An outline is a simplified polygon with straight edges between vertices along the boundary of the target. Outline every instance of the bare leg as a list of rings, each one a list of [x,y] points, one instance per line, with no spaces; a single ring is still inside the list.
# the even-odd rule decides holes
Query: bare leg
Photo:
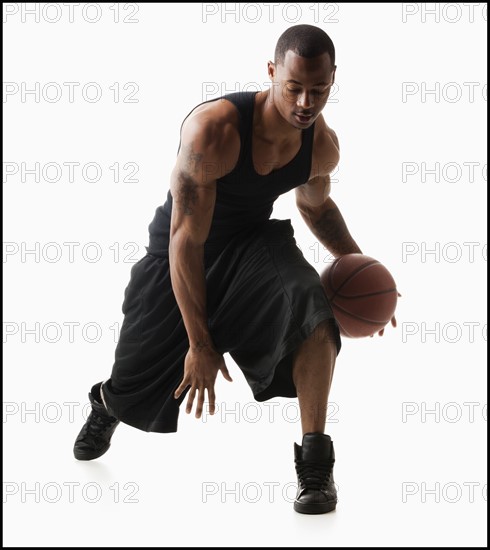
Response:
[[[320,323],[308,339],[304,341],[296,351],[293,361],[293,380],[297,391],[300,409],[303,435],[310,432],[317,432],[324,433],[325,427],[327,403],[333,375],[337,351],[331,322],[327,320]]]

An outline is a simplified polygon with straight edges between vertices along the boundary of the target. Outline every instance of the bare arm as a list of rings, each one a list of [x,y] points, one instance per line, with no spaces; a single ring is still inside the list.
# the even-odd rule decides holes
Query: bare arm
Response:
[[[233,124],[229,122],[222,112],[227,107],[218,104],[215,108],[191,116],[182,128],[181,147],[171,179],[171,192],[173,199],[169,246],[169,259],[172,288],[182,316],[189,340],[189,348],[184,361],[184,377],[173,395],[177,399],[190,386],[186,412],[191,412],[196,393],[199,392],[195,417],[201,417],[206,390],[209,398],[210,413],[214,415],[215,403],[214,383],[219,369],[227,380],[232,381],[222,356],[215,348],[207,325],[206,286],[204,259],[204,245],[210,231],[216,199],[216,180],[231,170],[238,156],[239,138]]]
[[[333,200],[329,197],[330,177],[327,175],[308,182],[310,186],[309,193],[300,191],[297,187],[296,194],[296,199],[298,208],[305,222],[312,232],[325,247],[336,257],[350,253],[363,253],[352,237],[340,211]],[[315,203],[315,196],[318,200],[321,196],[321,202]]]
[[[307,183],[296,188],[296,204],[305,222],[312,232],[325,247],[336,257],[350,253],[361,253],[361,250],[350,234],[346,224],[337,206],[330,196],[331,185],[330,174],[337,165],[339,158],[339,145],[337,137],[334,131],[326,126],[322,118],[319,122],[320,131],[315,137],[315,143],[314,147],[315,169],[314,176]]]
[[[196,143],[191,139],[187,143],[183,141],[175,169],[172,174],[171,187],[173,202],[169,248],[169,258],[172,287],[183,318],[191,347],[200,350],[205,347],[213,346],[207,324],[205,275],[204,268],[204,244],[209,233],[216,196],[216,181],[203,179],[203,160],[204,154],[202,144]]]

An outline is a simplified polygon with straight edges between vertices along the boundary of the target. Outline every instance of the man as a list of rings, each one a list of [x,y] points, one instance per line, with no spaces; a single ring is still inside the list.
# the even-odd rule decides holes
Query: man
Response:
[[[122,309],[124,317],[111,378],[94,386],[89,395],[93,410],[75,443],[74,456],[82,461],[96,458],[107,452],[113,432],[120,421],[143,430],[165,433],[177,431],[178,408],[188,393],[186,412],[201,417],[206,391],[211,415],[215,408],[214,384],[218,371],[231,382],[223,356],[228,351],[245,376],[258,402],[277,396],[298,397],[303,435],[302,445],[294,445],[298,487],[294,510],[310,514],[330,512],[336,508],[337,497],[333,477],[334,451],[331,439],[324,431],[328,396],[337,354],[341,346],[338,327],[316,270],[305,260],[294,239],[290,220],[269,219],[275,199],[294,187],[298,209],[311,231],[335,256],[362,252],[351,236],[336,205],[330,197],[330,174],[339,161],[338,139],[321,114],[335,79],[335,47],[325,31],[310,25],[296,25],[285,31],[278,40],[274,62],[268,62],[268,72],[272,85],[268,91],[230,94],[197,106],[184,120],[181,130],[181,142],[166,201],[157,211],[149,227],[150,239],[146,256],[133,266]]]

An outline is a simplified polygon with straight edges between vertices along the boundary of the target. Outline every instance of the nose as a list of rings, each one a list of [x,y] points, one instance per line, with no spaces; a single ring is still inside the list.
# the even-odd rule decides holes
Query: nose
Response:
[[[311,93],[308,93],[305,89],[298,97],[297,101],[297,105],[303,109],[304,110],[308,110],[308,109],[313,107],[314,106],[313,97]]]

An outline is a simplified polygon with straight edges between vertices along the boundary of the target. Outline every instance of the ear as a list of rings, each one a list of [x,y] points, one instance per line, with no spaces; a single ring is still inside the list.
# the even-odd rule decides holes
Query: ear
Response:
[[[335,77],[336,71],[337,66],[335,65],[333,69],[332,76],[332,85],[335,81]]]
[[[267,67],[269,79],[272,81],[275,77],[276,73],[276,68],[275,64],[271,61],[268,61]]]

